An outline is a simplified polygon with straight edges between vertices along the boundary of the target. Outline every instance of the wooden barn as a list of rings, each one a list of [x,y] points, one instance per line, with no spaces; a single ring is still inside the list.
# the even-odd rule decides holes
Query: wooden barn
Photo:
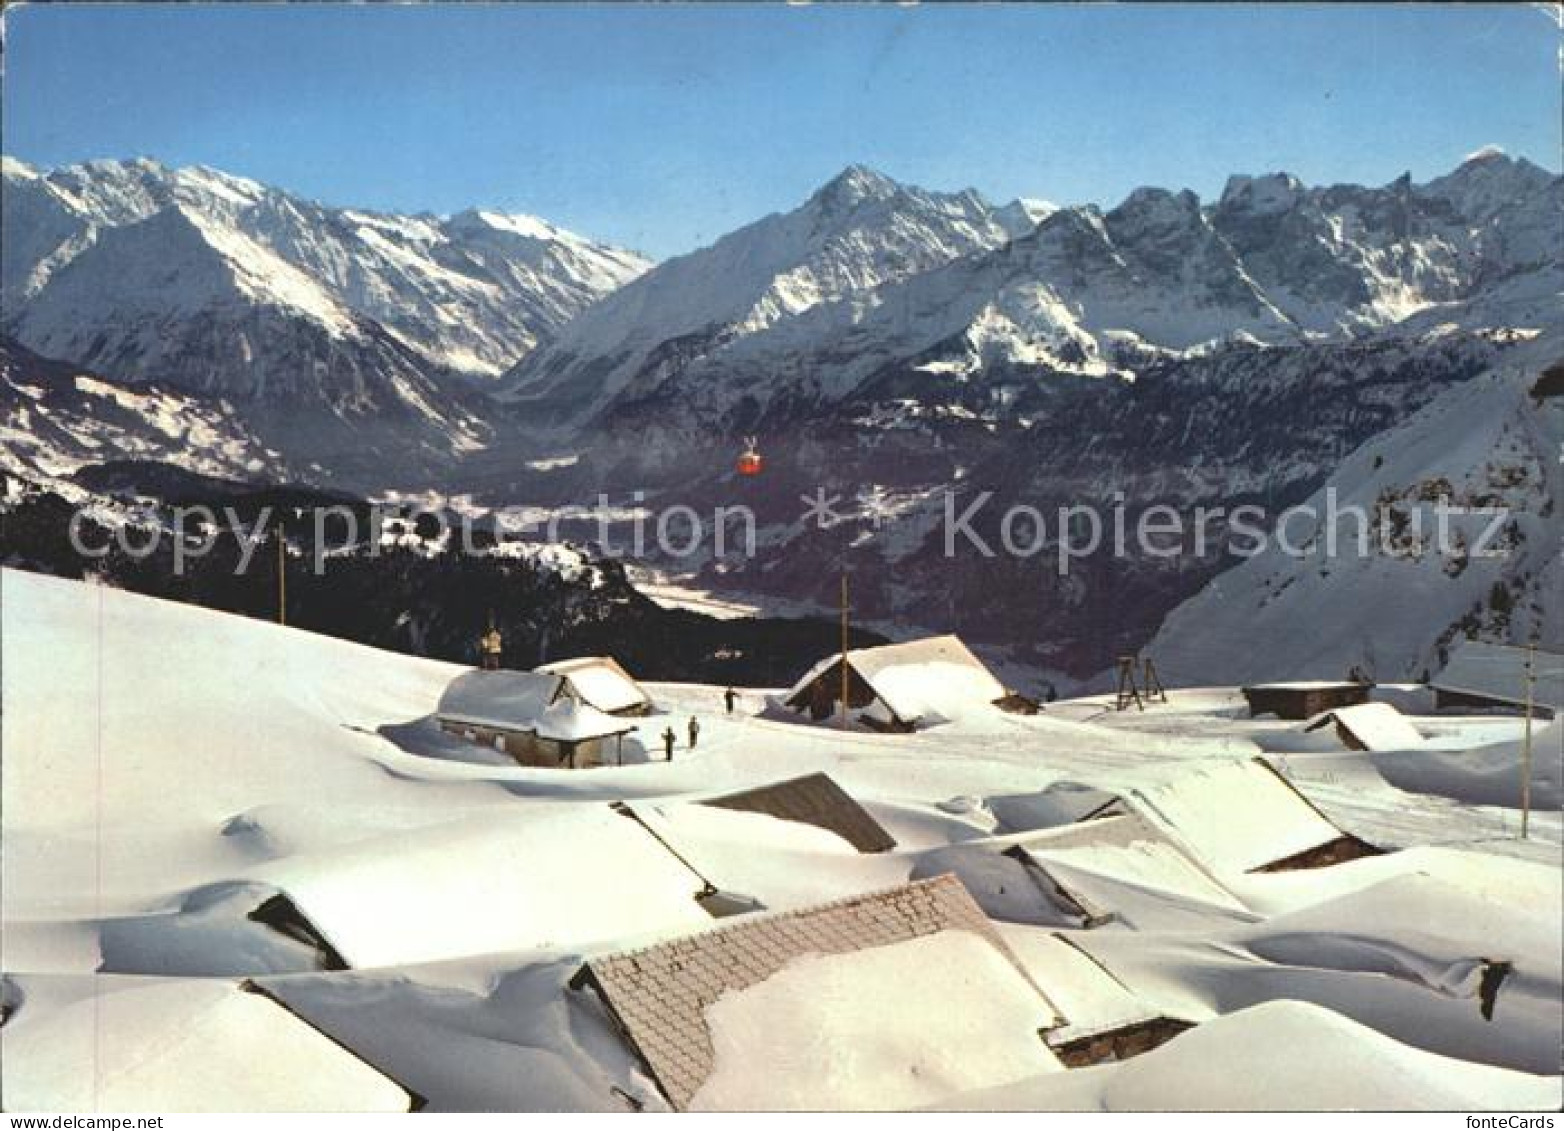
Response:
[[[1528,649],[1466,640],[1455,650],[1443,671],[1430,682],[1438,708],[1499,708],[1523,709],[1527,699]],[[1564,710],[1564,656],[1534,649],[1529,655],[1532,667],[1531,696],[1534,711],[1538,717],[1554,717]]]
[[[957,636],[946,635],[846,652],[845,658],[838,652],[814,665],[782,698],[787,706],[820,721],[839,712],[846,664],[847,709],[856,721],[883,731],[909,731],[996,707],[1029,713],[1036,711],[1035,703],[1010,693]]]
[[[451,683],[442,696],[435,714],[443,731],[512,756],[520,765],[574,769],[623,763],[624,737],[637,728],[622,718],[605,713],[569,695],[565,679],[554,673],[501,670],[468,672]]]
[[[1352,681],[1295,681],[1251,685],[1241,688],[1252,717],[1270,715],[1287,720],[1306,720],[1336,708],[1355,706],[1367,702],[1373,687],[1372,683]]]

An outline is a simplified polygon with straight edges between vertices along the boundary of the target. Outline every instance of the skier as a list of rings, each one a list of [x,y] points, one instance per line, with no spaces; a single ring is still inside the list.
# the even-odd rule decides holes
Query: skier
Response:
[[[689,747],[693,750],[696,746],[700,728],[699,723],[693,715],[690,719],[688,728],[689,736]]]
[[[671,726],[666,727],[662,735],[665,751],[665,761],[671,762],[676,738],[675,733]]]
[[[724,698],[727,714],[731,716],[734,712],[737,695],[733,687],[729,686],[724,693]]]

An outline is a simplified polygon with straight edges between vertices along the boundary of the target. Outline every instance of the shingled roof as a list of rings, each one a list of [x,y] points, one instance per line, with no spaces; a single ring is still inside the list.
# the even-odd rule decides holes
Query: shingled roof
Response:
[[[780,819],[812,825],[836,834],[862,853],[878,853],[897,847],[895,839],[827,774],[819,772],[701,801],[705,805],[763,814]]]
[[[792,961],[807,955],[839,955],[890,945],[949,930],[970,931],[995,947],[1039,996],[1041,1029],[1062,1024],[1064,1019],[1022,967],[958,879],[947,875],[796,911],[743,917],[726,926],[639,950],[593,958],[572,978],[571,988],[592,987],[604,1001],[619,1028],[674,1107],[685,1110],[716,1066],[706,1010],[725,994],[744,990],[768,979]]]

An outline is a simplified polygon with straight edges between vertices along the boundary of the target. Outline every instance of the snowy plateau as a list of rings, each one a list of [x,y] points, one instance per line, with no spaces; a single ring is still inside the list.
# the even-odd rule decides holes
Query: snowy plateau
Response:
[[[1109,208],[926,190],[853,165],[798,204],[661,263],[521,213],[400,214],[326,205],[222,171],[136,159],[45,170],[4,158],[0,300],[0,1105],[14,1111],[995,1109],[1559,1109],[1564,1100],[1564,740],[1557,701],[1453,702],[1429,683],[1471,641],[1536,648],[1546,688],[1564,651],[1564,177],[1490,148],[1431,181],[1311,186],[1284,172],[1233,176],[1216,199],[1148,186]],[[946,553],[945,508],[984,498],[973,532],[996,544],[1006,508],[1121,507],[1131,522],[1155,509],[1356,507],[1394,535],[1343,557],[1317,521],[1249,556],[1219,524],[1209,554],[1086,556]],[[744,505],[757,519],[754,549],[614,556],[578,508],[603,497],[618,534],[649,511]],[[1304,698],[1349,677],[1369,701],[1290,720],[1251,710],[1242,688],[1265,681]],[[330,511],[339,525],[389,513],[372,535],[324,550],[302,521],[266,532],[262,518]],[[1152,658],[1168,695],[1124,707],[1110,691],[1120,656]],[[1474,516],[1437,546],[1417,534],[1416,515],[1437,502]],[[817,706],[848,685],[871,705],[850,723]],[[848,673],[835,616],[843,575],[851,582]],[[502,672],[474,673],[488,631],[503,639]],[[540,710],[518,730],[494,715],[532,695]],[[840,507],[831,524],[799,518],[814,492]],[[477,527],[474,553],[456,551],[451,520]],[[596,706],[591,696],[624,680],[643,690]]]
[[[614,953],[683,946],[688,962],[713,938],[777,924],[803,952],[751,984],[693,999],[696,1019],[668,1034],[707,1075],[685,1106],[725,1108],[946,1106],[987,1109],[1336,1108],[1557,1110],[1561,1101],[1560,724],[1537,725],[1530,837],[1519,840],[1515,793],[1484,793],[1483,765],[1515,766],[1523,723],[1511,715],[1434,713],[1423,688],[1381,689],[1421,737],[1407,752],[1357,752],[1275,719],[1250,719],[1233,689],[1180,689],[1142,714],[1113,712],[1111,697],[1060,701],[1031,717],[979,706],[929,730],[899,735],[813,724],[775,711],[774,693],[745,687],[729,716],[717,686],[657,682],[624,765],[577,771],[523,767],[433,725],[444,689],[467,669],[96,585],[4,570],[4,882],[3,1080],[7,1110],[396,1110],[665,1109],[671,1099],[617,1021],[641,1025],[642,1007],[597,996],[577,975]],[[808,911],[952,874],[981,909],[985,930],[949,929],[810,955]],[[824,772],[895,844],[870,854],[808,819],[700,804],[718,795]],[[1329,866],[1273,870],[1253,865],[1341,832],[1381,850]],[[1150,1018],[1182,1031],[1140,1055],[1076,1059],[1080,1039],[1142,1030]],[[652,737],[694,715],[704,723],[698,746],[663,762]],[[703,881],[743,908],[713,918]],[[1111,795],[1129,815],[1075,820]]]

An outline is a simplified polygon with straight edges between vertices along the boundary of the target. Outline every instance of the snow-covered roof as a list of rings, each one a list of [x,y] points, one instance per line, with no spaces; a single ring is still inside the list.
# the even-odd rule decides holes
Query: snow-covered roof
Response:
[[[1160,783],[1144,785],[1131,791],[1136,805],[1192,849],[1198,858],[1220,872],[1244,873],[1281,861],[1339,839],[1344,834],[1277,772],[1258,759],[1214,759],[1181,765]]]
[[[802,820],[780,819],[769,813],[676,799],[639,800],[626,807],[706,880],[725,893],[756,902],[771,910],[797,909],[864,891],[873,891],[906,879],[906,865],[892,853],[863,853],[839,833]]]
[[[712,921],[695,899],[702,881],[639,825],[601,805],[572,807],[568,812],[533,811],[479,821],[469,818],[296,861],[287,858],[266,867],[261,878],[286,892],[295,906],[352,968],[387,966],[496,952],[542,948],[574,949],[607,940],[696,928]]]
[[[577,977],[599,991],[668,1099],[679,1109],[702,1105],[701,1094],[711,1080],[722,1096],[707,1095],[704,1102],[733,1107],[736,1071],[743,1070],[768,1094],[746,1096],[739,1106],[787,1107],[801,1085],[811,1107],[886,1106],[905,1097],[836,1094],[816,1070],[800,1081],[796,1056],[765,1056],[762,1066],[738,1034],[803,1053],[835,1057],[888,1056],[896,1071],[845,1074],[852,1085],[887,1088],[887,1080],[914,1075],[925,1057],[956,1058],[955,1072],[984,1074],[1021,1053],[1029,1074],[1061,1067],[1036,1036],[1037,1030],[1062,1021],[955,876],[944,876],[787,913],[746,916],[724,927],[644,949],[592,959]],[[994,1035],[946,1033],[942,1020],[980,1010],[991,1021],[997,1008],[1003,1013],[1002,1056],[992,1056]],[[892,954],[891,947],[933,937],[962,951],[954,967],[949,952]],[[873,949],[873,960],[854,964],[836,960]],[[887,1010],[916,1013],[898,1022]],[[960,1010],[945,1008],[949,1000],[960,1000]]]
[[[1061,1071],[1059,1061],[1037,1040],[1040,1003],[1020,973],[984,937],[955,928],[920,934],[866,949],[798,955],[765,980],[723,994],[704,1011],[714,1053],[713,1068],[687,1106],[693,1111],[812,1110],[884,1111],[919,1107],[966,1091]],[[874,1065],[869,1071],[843,1071],[844,1065]]]
[[[815,773],[705,800],[703,804],[722,808],[763,813],[777,818],[811,825],[833,832],[862,852],[871,853],[886,851],[896,846],[895,839],[827,774]]]
[[[1528,649],[1467,640],[1455,650],[1445,668],[1430,683],[1436,690],[1491,699],[1517,705],[1524,704],[1526,697],[1526,670]],[[1534,675],[1532,694],[1534,704],[1555,712],[1564,711],[1564,656],[1538,650],[1533,653]]]
[[[549,740],[565,742],[576,742],[626,733],[637,728],[623,720],[607,714],[589,705],[567,698],[561,698],[550,705],[537,720],[533,728],[539,737]]]
[[[1067,825],[1093,817],[1126,811],[1123,802],[1116,794],[1078,783],[1063,781],[1052,783],[1042,791],[988,796],[983,802],[996,819],[1000,833],[1016,833]]]
[[[1101,1091],[1090,1096],[1091,1110],[1150,1112],[1173,1106],[1192,1111],[1305,1110],[1411,1111],[1556,1109],[1559,1097],[1558,1076],[1533,1075],[1435,1053],[1396,1039],[1369,1025],[1306,1000],[1268,1000],[1215,1018],[1101,1076]],[[1025,1099],[1032,1091],[1011,1090],[1019,1098],[1000,1105],[1035,1111],[1039,1101]],[[970,1109],[981,1104],[964,1097],[951,1106]]]
[[[882,704],[902,723],[911,724],[923,720],[952,720],[1004,697],[1006,689],[956,635],[943,635],[847,652],[848,665],[875,693]],[[785,700],[791,702],[838,662],[839,652],[819,661],[786,693]]]
[[[1139,929],[1178,929],[1214,920],[1252,919],[1244,905],[1146,817],[1132,811],[1035,833],[962,842],[921,853],[911,874],[916,877],[948,871],[956,873],[988,915],[998,921],[1049,927],[1082,927],[1112,921]]]
[[[531,732],[547,740],[571,742],[625,733],[636,728],[585,703],[578,703],[561,694],[563,677],[552,673],[505,670],[467,672],[452,681],[440,698],[436,713],[442,719],[503,730]]]
[[[1109,970],[1062,935],[1032,931],[1008,931],[1004,934],[1019,959],[1038,984],[1047,986],[1052,1000],[1059,1006],[1067,1023],[1047,1033],[1047,1043],[1054,1049],[1074,1041],[1153,1020],[1160,1013],[1139,999]]]
[[[1248,917],[1248,912],[1240,900],[1203,869],[1182,849],[1138,811],[1091,820],[1019,839],[1018,844],[1051,880],[1079,904],[1100,913],[1107,912],[1133,927],[1154,928],[1186,914]]]
[[[1034,927],[1082,927],[1099,918],[1105,909],[1078,899],[1052,880],[1029,856],[1002,842],[984,840],[961,842],[929,849],[918,856],[909,875],[914,880],[949,874],[957,876],[985,913],[996,922],[1023,924]]]
[[[1312,731],[1333,724],[1347,731],[1360,748],[1369,751],[1386,751],[1412,749],[1425,744],[1424,736],[1390,703],[1372,702],[1326,711],[1312,719],[1302,729]]]
[[[650,695],[611,657],[590,656],[557,661],[539,666],[537,672],[559,675],[567,681],[575,695],[597,710],[610,713],[643,707],[651,704]]]
[[[257,1111],[409,1111],[415,1100],[405,1089],[264,994],[217,979],[169,980],[95,977],[76,1000],[50,1010],[23,1009],[5,1023],[5,1104],[10,1111],[157,1111],[200,1112]]]
[[[442,718],[508,729],[530,730],[559,694],[561,680],[557,675],[515,670],[483,671],[468,671],[452,681],[441,695],[436,712]]]

